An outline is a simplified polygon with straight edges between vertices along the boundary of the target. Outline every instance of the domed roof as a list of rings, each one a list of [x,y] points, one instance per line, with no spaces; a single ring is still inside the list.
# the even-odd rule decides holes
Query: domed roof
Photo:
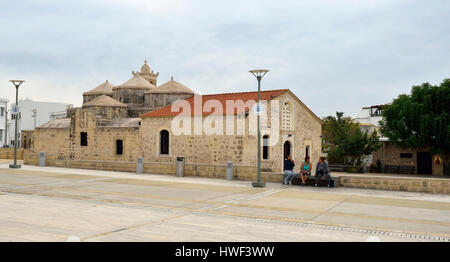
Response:
[[[147,90],[155,89],[156,87],[139,75],[133,72],[133,77],[124,83],[118,86],[113,87],[113,89],[121,88],[134,89],[149,89]]]
[[[97,97],[88,102],[83,104],[83,107],[97,107],[95,106],[102,107],[100,106],[107,107],[127,107],[127,105],[120,102],[106,95],[101,95]]]
[[[184,85],[172,79],[174,78],[172,76],[171,80],[159,86],[155,89],[145,92],[148,93],[183,93],[194,94],[196,93]]]
[[[108,94],[112,94],[112,90],[113,86],[107,79],[106,81],[95,88],[89,91],[83,93],[83,95],[97,95]]]

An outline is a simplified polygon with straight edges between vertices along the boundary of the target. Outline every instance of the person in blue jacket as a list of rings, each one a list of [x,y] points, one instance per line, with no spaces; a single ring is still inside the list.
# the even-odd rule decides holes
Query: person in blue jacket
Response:
[[[295,173],[293,169],[294,169],[295,164],[292,160],[292,158],[290,154],[284,161],[284,171],[285,175],[283,180],[283,184],[287,184],[292,185],[292,181],[296,174]]]

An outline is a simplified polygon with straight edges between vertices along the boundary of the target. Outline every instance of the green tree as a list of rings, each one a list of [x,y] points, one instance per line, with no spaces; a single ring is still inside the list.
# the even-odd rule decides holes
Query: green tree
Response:
[[[443,155],[445,161],[448,165],[450,149],[450,79],[445,79],[440,85],[434,86],[427,83],[412,87],[411,95],[402,94],[395,99],[391,105],[387,106],[383,109],[383,119],[380,124],[381,133],[388,138],[394,144],[402,148],[420,149],[429,147],[431,152],[435,154]]]
[[[328,153],[330,162],[335,162],[331,160],[342,160],[354,166],[358,165],[361,161],[362,157],[369,155],[381,146],[378,135],[375,131],[371,133],[363,132],[361,130],[358,123],[353,122],[350,118],[343,117],[343,112],[336,112],[336,117],[332,116],[325,117],[322,128],[323,150]]]

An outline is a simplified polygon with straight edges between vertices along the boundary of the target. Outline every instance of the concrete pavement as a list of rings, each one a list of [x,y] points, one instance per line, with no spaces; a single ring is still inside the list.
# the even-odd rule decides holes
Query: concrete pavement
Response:
[[[289,186],[268,182],[266,188],[252,188],[249,181],[232,181],[192,177],[178,177],[163,175],[138,174],[119,172],[48,167],[25,166],[17,170],[9,169],[7,163],[0,163],[0,241],[65,241],[73,235],[84,241],[364,241],[369,240],[392,241],[450,241],[450,195],[343,188],[322,188]]]

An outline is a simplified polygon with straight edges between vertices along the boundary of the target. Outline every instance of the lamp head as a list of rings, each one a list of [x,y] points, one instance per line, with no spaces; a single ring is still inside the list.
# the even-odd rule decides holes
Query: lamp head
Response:
[[[269,70],[263,69],[256,69],[248,71],[253,74],[256,78],[262,78],[268,71],[269,73]]]
[[[17,88],[24,82],[26,81],[24,80],[8,80],[11,82],[15,85],[16,89]]]

